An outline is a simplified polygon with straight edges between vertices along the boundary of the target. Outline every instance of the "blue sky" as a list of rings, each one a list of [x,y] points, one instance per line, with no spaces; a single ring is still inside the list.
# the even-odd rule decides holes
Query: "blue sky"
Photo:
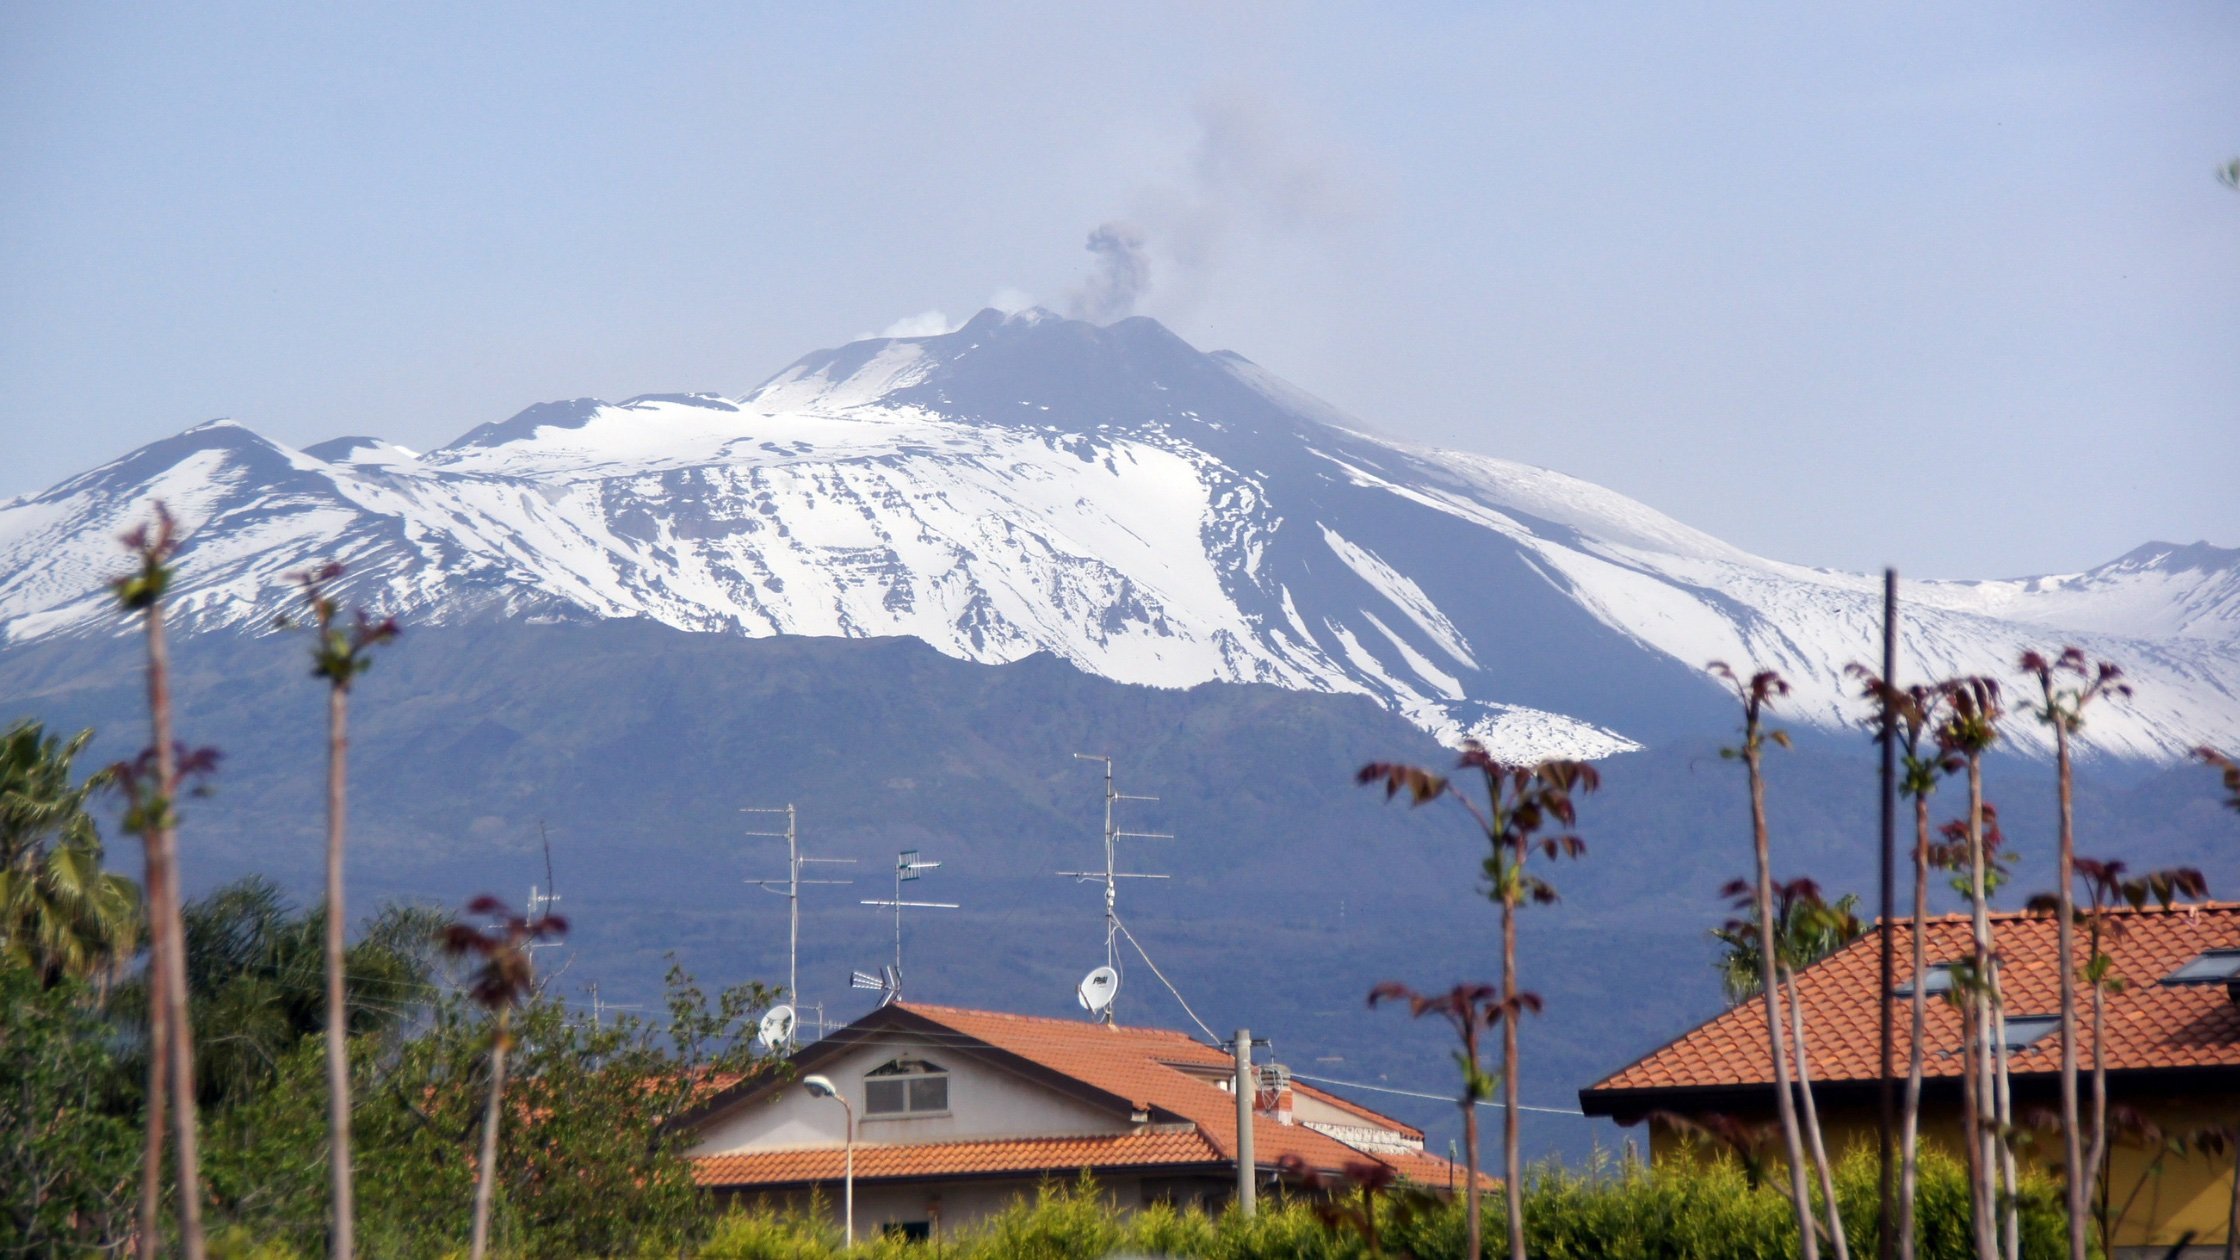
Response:
[[[1541,463],[1609,485],[1762,554],[1809,564],[1976,577],[2079,569],[2152,538],[2240,545],[2240,197],[2212,176],[2240,147],[2240,8],[2177,2],[2151,5],[1791,6],[626,5],[142,6],[6,4],[0,24],[0,496],[27,492],[205,418],[230,415],[284,442],[366,432],[424,448],[541,399],[747,388],[801,353],[935,311],[955,321],[997,297],[1065,308],[1090,272],[1089,231],[1125,219],[1145,236],[1153,269],[1138,306],[1203,347],[1236,349],[1392,434]]]

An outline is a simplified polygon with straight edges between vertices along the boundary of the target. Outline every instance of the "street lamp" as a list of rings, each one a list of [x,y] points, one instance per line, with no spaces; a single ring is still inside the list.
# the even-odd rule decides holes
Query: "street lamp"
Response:
[[[840,1103],[844,1110],[845,1118],[844,1233],[846,1247],[853,1247],[853,1108],[839,1089],[828,1077],[818,1074],[811,1074],[801,1078],[801,1084],[815,1097],[830,1098]]]

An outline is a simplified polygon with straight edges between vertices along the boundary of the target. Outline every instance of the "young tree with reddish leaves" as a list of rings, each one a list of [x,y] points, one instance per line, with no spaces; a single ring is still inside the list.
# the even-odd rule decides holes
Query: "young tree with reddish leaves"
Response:
[[[563,917],[547,913],[532,919],[512,912],[496,897],[484,894],[466,906],[467,918],[485,920],[480,926],[466,920],[451,922],[438,936],[446,952],[455,958],[480,959],[480,965],[468,979],[468,994],[492,1013],[490,1092],[484,1118],[472,1230],[470,1260],[483,1260],[487,1253],[490,1214],[495,1182],[499,1127],[505,1083],[506,1056],[511,1044],[511,1012],[535,990],[531,945],[564,935],[568,924]]]
[[[1825,898],[1816,882],[1806,877],[1774,885],[1776,933],[1775,972],[1782,990],[1781,1000],[1787,1011],[1785,1029],[1794,1057],[1802,1130],[1827,1211],[1826,1230],[1838,1260],[1848,1260],[1847,1234],[1836,1205],[1832,1163],[1828,1157],[1811,1085],[1804,1010],[1795,977],[1797,970],[1835,952],[1863,934],[1864,928],[1854,912],[1857,896],[1849,894],[1832,902]],[[1729,947],[1725,970],[1731,978],[1738,977],[1744,963],[1762,976],[1755,922],[1736,917],[1713,931],[1713,936]],[[1754,910],[1756,899],[1752,881],[1736,879],[1720,890],[1738,912]],[[1743,998],[1757,994],[1755,983]]]
[[[1386,1001],[1405,1001],[1415,1019],[1432,1013],[1446,1019],[1457,1034],[1461,1047],[1454,1055],[1462,1074],[1462,1088],[1458,1100],[1464,1125],[1465,1193],[1466,1260],[1477,1260],[1482,1254],[1477,1115],[1477,1105],[1492,1094],[1492,1082],[1483,1069],[1479,1037],[1500,1016],[1499,989],[1489,985],[1457,984],[1445,993],[1420,993],[1399,982],[1387,981],[1375,986],[1367,997],[1371,1009]],[[1527,995],[1537,1011],[1538,997]]]
[[[1583,839],[1568,830],[1576,823],[1576,796],[1598,789],[1600,776],[1591,764],[1574,760],[1550,760],[1530,765],[1502,763],[1475,740],[1466,742],[1457,769],[1477,774],[1485,797],[1482,805],[1446,777],[1418,767],[1394,763],[1372,763],[1358,772],[1357,783],[1384,785],[1388,801],[1405,790],[1413,807],[1444,797],[1453,799],[1469,813],[1489,844],[1482,867],[1489,897],[1499,906],[1502,949],[1498,1011],[1501,1030],[1505,1185],[1511,1260],[1525,1260],[1519,1108],[1518,1022],[1525,1009],[1538,1013],[1541,1000],[1519,987],[1516,942],[1516,913],[1525,903],[1546,904],[1558,900],[1555,888],[1530,870],[1530,858],[1580,857],[1586,852]]]
[[[2220,751],[2203,745],[2192,752],[2195,758],[2214,769],[2221,771],[2223,786],[2227,794],[2226,806],[2240,812],[2240,763]]]
[[[1966,776],[1968,798],[1966,819],[1960,830],[1966,876],[1963,891],[1970,904],[1972,949],[1968,970],[1970,1070],[1975,1073],[1972,1160],[1978,1174],[1974,1197],[1979,1211],[1978,1253],[1986,1260],[2001,1253],[2014,1260],[2020,1244],[2014,1194],[2017,1178],[2009,1136],[2012,1120],[1999,972],[1989,914],[1994,846],[1987,841],[1982,761],[1999,737],[1999,721],[2004,712],[1998,682],[1984,677],[1966,677],[1939,684],[1945,700],[1944,716],[1934,730],[1940,755],[1960,760]]]
[[[189,1260],[204,1257],[198,1124],[178,878],[176,800],[183,770],[208,769],[216,754],[196,754],[197,766],[183,766],[174,737],[163,601],[174,575],[171,565],[178,548],[176,522],[160,502],[153,522],[136,528],[122,539],[137,561],[136,570],[111,584],[124,613],[142,616],[147,646],[147,685],[152,740],[139,762],[119,769],[129,802],[125,827],[141,835],[146,853],[145,891],[150,935],[149,1075],[138,1245],[140,1256],[152,1260],[160,1241],[160,1164],[167,1100],[175,1139],[177,1211],[182,1253]]]
[[[2089,1125],[2080,1164],[2072,1165],[2071,1180],[2085,1187],[2089,1197],[2097,1186],[2096,1208],[2103,1249],[2111,1237],[2103,1179],[2109,1136],[2105,1058],[2106,996],[2123,991],[2128,981],[2114,971],[2113,960],[2105,951],[2105,941],[2125,931],[2125,920],[2113,914],[2120,906],[2140,910],[2151,900],[2165,909],[2181,898],[2206,896],[2206,878],[2197,868],[2170,868],[2131,875],[2123,861],[2101,861],[2079,856],[2073,860],[2073,872],[2085,895],[2081,905],[2069,897],[2069,915],[2087,929],[2086,957],[2080,973],[2090,989],[2092,1004],[2091,1103]],[[2064,899],[2057,894],[2039,894],[2030,899],[2027,908],[2038,913],[2060,913]]]
[[[1743,710],[1743,741],[1739,747],[1722,749],[1722,756],[1744,762],[1750,797],[1755,866],[1752,893],[1761,967],[1760,983],[1776,1097],[1776,1109],[1789,1171],[1789,1187],[1799,1230],[1801,1260],[1819,1260],[1818,1233],[1808,1187],[1804,1143],[1792,1089],[1777,968],[1779,953],[1762,758],[1766,742],[1788,745],[1786,733],[1766,730],[1765,713],[1772,702],[1790,691],[1787,683],[1774,671],[1758,671],[1744,680],[1721,661],[1707,667],[1734,690]]]
[[[370,667],[372,649],[395,638],[400,631],[394,619],[374,620],[360,608],[349,625],[337,625],[338,604],[331,593],[332,584],[345,573],[342,564],[332,563],[295,576],[308,609],[308,625],[314,636],[312,674],[328,684],[328,739],[325,950],[326,986],[326,1063],[329,1091],[329,1146],[331,1211],[330,1255],[335,1260],[350,1260],[354,1250],[355,1222],[350,1130],[351,1102],[348,1053],[348,1012],[344,970],[347,920],[345,910],[344,869],[348,698],[353,681]],[[283,628],[295,623],[283,616]]]
[[[1912,801],[1914,818],[1913,891],[1910,931],[1909,1058],[1900,1122],[1900,1176],[1893,1223],[1896,1260],[1914,1260],[1916,1249],[1916,1204],[1919,1180],[1919,1116],[1925,1064],[1928,959],[1926,949],[1932,845],[1932,829],[1929,800],[1941,777],[1961,769],[1960,759],[1940,751],[1931,738],[1944,697],[1939,688],[1921,685],[1898,689],[1863,666],[1853,665],[1846,672],[1862,680],[1862,697],[1875,704],[1879,715],[1871,722],[1879,731],[1882,711],[1890,715],[1902,768],[1901,790]]]
[[[2086,1177],[2078,1089],[2077,1004],[2073,922],[2074,846],[2072,737],[2082,730],[2084,710],[2101,696],[2122,697],[2131,694],[2117,667],[2105,661],[2089,668],[2082,650],[2070,646],[2050,661],[2036,651],[2023,654],[2020,668],[2037,681],[2042,699],[2032,712],[2054,732],[2058,799],[2058,843],[2055,902],[2059,959],[2059,1102],[2064,1141],[2070,1260],[2086,1260],[2089,1181]]]

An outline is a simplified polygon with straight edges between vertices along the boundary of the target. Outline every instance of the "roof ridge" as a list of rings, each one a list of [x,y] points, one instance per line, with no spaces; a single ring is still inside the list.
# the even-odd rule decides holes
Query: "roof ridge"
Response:
[[[2118,905],[2103,912],[2110,915],[2135,916],[2160,915],[2197,915],[2203,913],[2225,913],[2240,912],[2240,901],[2205,900],[2197,902],[2174,902],[2167,906],[2149,905],[2135,908],[2128,905]],[[1992,921],[2051,920],[2054,912],[2018,908],[1990,910],[1986,917]],[[1963,910],[1927,916],[1922,922],[1929,924],[1973,922],[1972,912]],[[1896,926],[1911,925],[1911,916],[1895,915],[1890,921]],[[1870,921],[1870,927],[1879,926],[1880,916]]]
[[[1182,1031],[1164,1028],[1094,1024],[1053,1016],[1033,1015],[941,1004],[897,1001],[891,1005],[937,1020],[944,1014],[959,1015],[1083,1031],[1097,1028],[1116,1035],[1155,1037],[1176,1040],[1202,1048],[1207,1044]]]

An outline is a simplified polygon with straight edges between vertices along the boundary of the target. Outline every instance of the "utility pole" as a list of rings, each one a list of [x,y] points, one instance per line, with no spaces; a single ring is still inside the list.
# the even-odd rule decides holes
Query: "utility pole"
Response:
[[[1242,1215],[1249,1218],[1256,1212],[1256,1165],[1253,1123],[1257,1088],[1251,1057],[1255,1042],[1246,1028],[1238,1028],[1231,1046],[1234,1056],[1234,1090],[1236,1101],[1237,1206]]]
[[[1878,1253],[1880,1260],[1892,1260],[1897,1251],[1894,1230],[1896,1091],[1892,1062],[1895,1033],[1894,973],[1894,891],[1896,876],[1896,797],[1895,762],[1897,738],[1894,697],[1897,663],[1897,572],[1893,567],[1885,571],[1883,611],[1884,631],[1882,675],[1885,691],[1880,722],[1880,926],[1880,1050],[1878,1090],[1878,1156],[1879,1160]]]
[[[556,892],[548,891],[533,883],[526,904],[525,918],[533,922],[541,916],[555,903],[562,899]],[[540,941],[533,938],[526,947],[532,954],[535,950],[554,947],[559,941]]]
[[[1118,972],[1117,942],[1119,927],[1116,910],[1117,880],[1122,879],[1168,879],[1167,875],[1121,871],[1117,869],[1117,840],[1122,839],[1174,839],[1172,833],[1124,831],[1117,828],[1116,804],[1121,801],[1157,802],[1156,796],[1122,794],[1116,791],[1113,761],[1110,756],[1075,753],[1073,757],[1078,760],[1103,763],[1104,771],[1103,869],[1099,871],[1061,871],[1056,874],[1083,882],[1100,882],[1104,890],[1106,966]],[[1100,1013],[1101,1020],[1108,1025],[1116,1024],[1116,996]]]
[[[853,864],[855,859],[804,857],[799,850],[795,805],[789,802],[782,810],[774,807],[744,807],[739,812],[751,814],[785,814],[786,824],[784,832],[746,831],[742,835],[753,837],[784,838],[788,849],[788,873],[784,880],[757,879],[748,881],[768,892],[785,896],[789,902],[788,961],[786,1001],[800,1007],[798,986],[799,889],[804,885],[834,885],[853,884],[851,879],[802,879],[802,867],[811,864]],[[787,1049],[792,1050],[797,1045],[798,1016],[788,1024]]]
[[[875,907],[892,907],[894,914],[894,953],[893,976],[881,1004],[898,1000],[901,993],[903,962],[902,912],[904,908],[961,908],[957,903],[951,903],[902,899],[902,883],[919,879],[924,871],[940,867],[943,863],[922,861],[918,849],[898,852],[895,870],[895,893],[892,899],[863,899],[859,904]]]

